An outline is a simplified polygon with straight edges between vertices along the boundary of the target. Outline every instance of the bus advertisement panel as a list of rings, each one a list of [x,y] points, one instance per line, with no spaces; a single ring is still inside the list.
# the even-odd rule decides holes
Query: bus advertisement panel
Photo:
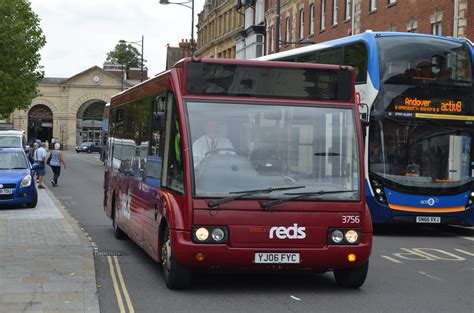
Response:
[[[469,41],[423,34],[366,32],[366,33],[260,58],[262,60],[280,60],[352,65],[356,70],[356,90],[361,101],[368,104],[370,121],[366,143],[366,176],[367,200],[374,223],[393,223],[397,222],[474,225],[474,102],[472,45]]]
[[[339,286],[359,288],[365,281],[372,241],[372,225],[365,201],[362,139],[358,108],[354,100],[353,69],[345,67],[279,62],[265,62],[210,59],[197,60],[183,59],[174,68],[113,97],[110,105],[109,150],[104,185],[104,206],[106,213],[112,220],[116,238],[127,235],[162,265],[167,286],[172,289],[190,287],[192,268],[312,269],[320,271],[333,271]]]

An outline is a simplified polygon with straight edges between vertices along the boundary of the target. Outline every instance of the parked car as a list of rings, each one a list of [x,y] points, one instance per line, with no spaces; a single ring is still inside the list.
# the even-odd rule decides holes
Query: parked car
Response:
[[[19,148],[0,148],[0,208],[1,208],[8,204],[14,205],[17,204],[22,204],[33,209],[37,205],[38,197],[35,182],[33,175],[31,166],[23,149]]]
[[[0,131],[0,148],[15,147],[22,148],[27,154],[30,148],[27,144],[26,139],[26,137],[24,131],[18,130],[4,130]]]
[[[75,149],[77,153],[84,152],[90,153],[94,152],[98,152],[101,153],[101,147],[98,142],[85,142],[75,147]]]

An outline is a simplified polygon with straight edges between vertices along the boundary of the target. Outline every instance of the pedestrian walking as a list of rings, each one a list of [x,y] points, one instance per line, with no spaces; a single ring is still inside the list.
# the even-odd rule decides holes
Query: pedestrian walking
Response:
[[[38,140],[34,143],[34,150],[35,148],[34,157],[34,163],[39,165],[39,167],[36,171],[36,173],[38,180],[38,188],[40,189],[44,189],[43,182],[46,171],[46,159],[47,153],[45,149],[41,146],[41,142],[42,141]]]
[[[64,169],[66,169],[66,165],[64,161],[64,156],[61,150],[60,149],[60,144],[55,142],[54,146],[54,150],[52,150],[49,157],[48,156],[49,163],[54,175],[52,180],[51,181],[52,186],[54,187],[58,186],[58,179],[60,175],[61,169],[61,165],[64,165]]]

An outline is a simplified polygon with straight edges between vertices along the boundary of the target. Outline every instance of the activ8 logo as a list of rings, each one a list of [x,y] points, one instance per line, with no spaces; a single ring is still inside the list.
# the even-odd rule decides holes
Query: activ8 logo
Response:
[[[420,203],[420,204],[432,206],[440,201],[439,200],[438,198],[429,198],[425,200],[421,200]]]
[[[292,226],[287,227],[283,226],[275,226],[271,228],[270,227],[269,235],[269,239],[273,239],[275,235],[278,239],[303,239],[307,236],[305,232],[306,228],[304,227],[298,227],[298,226],[297,222]]]

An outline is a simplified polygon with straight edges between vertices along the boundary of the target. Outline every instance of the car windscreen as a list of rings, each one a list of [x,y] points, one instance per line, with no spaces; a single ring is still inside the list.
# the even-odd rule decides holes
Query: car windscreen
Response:
[[[28,165],[23,153],[19,152],[0,152],[0,170],[22,169],[24,169],[28,168]]]
[[[22,147],[21,137],[19,136],[7,136],[4,135],[0,136],[0,147],[4,147],[2,148],[9,147]]]

